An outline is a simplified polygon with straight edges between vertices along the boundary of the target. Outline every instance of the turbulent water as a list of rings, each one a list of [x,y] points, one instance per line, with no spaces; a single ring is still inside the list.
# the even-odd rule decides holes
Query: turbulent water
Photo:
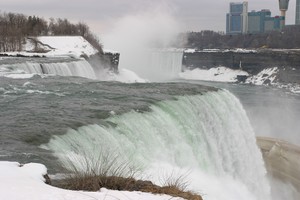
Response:
[[[16,74],[19,75],[23,73],[28,74],[44,74],[49,75],[70,76],[78,76],[92,79],[96,79],[97,77],[94,70],[89,63],[85,60],[58,59],[55,63],[55,59],[50,63],[49,60],[40,58],[39,59],[29,59],[24,61],[18,62],[19,60],[6,59],[4,63],[0,68],[0,75],[10,77]]]
[[[228,176],[242,182],[260,199],[267,199],[268,190],[262,158],[255,143],[254,133],[246,116],[245,112],[237,99],[227,91],[219,91],[217,92],[209,92],[203,95],[181,96],[174,100],[166,100],[150,106],[148,112],[132,111],[106,119],[107,125],[93,125],[83,126],[76,130],[69,130],[66,135],[55,137],[46,146],[55,153],[65,165],[71,169],[76,165],[78,170],[87,171],[93,165],[97,166],[95,159],[99,158],[108,152],[114,152],[130,163],[139,166],[144,170],[148,170],[158,164],[163,171],[162,163],[179,168],[189,168],[193,171],[202,171],[212,175],[224,177]],[[86,166],[86,162],[91,163]]]
[[[64,169],[86,170],[99,167],[99,162],[109,159],[125,167],[141,170],[138,178],[147,178],[159,184],[165,176],[184,176],[191,183],[190,188],[202,194],[206,200],[222,199],[238,199],[253,200],[270,199],[270,188],[266,177],[266,173],[261,154],[256,144],[255,135],[245,111],[238,99],[228,91],[207,86],[182,82],[166,83],[140,83],[128,84],[113,82],[103,82],[95,80],[98,76],[88,63],[83,60],[69,60],[65,62],[50,62],[46,61],[38,62],[28,61],[24,62],[8,61],[0,66],[0,159],[24,162],[37,162],[44,163],[48,168],[50,173],[57,173]],[[172,78],[181,70],[177,62],[181,55],[173,56],[162,56],[154,53],[153,66],[159,66],[159,62],[166,67],[160,67],[162,71],[169,71]],[[16,74],[24,75],[19,78]]]
[[[300,112],[300,95],[292,93],[288,90],[279,89],[274,87],[258,86],[236,84],[232,84],[198,81],[190,81],[190,82],[209,86],[226,88],[239,98],[245,109],[257,136],[271,137],[284,140],[296,145],[300,145],[300,126],[299,122]]]

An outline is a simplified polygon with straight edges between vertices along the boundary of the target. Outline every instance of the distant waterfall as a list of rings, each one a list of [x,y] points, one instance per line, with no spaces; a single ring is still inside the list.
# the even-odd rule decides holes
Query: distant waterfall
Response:
[[[148,67],[154,69],[157,78],[165,78],[170,79],[178,77],[178,75],[182,70],[182,65],[183,51],[177,50],[158,50],[160,51],[155,51],[151,52],[150,63],[149,61]]]
[[[202,180],[207,185],[211,184],[214,191],[219,187],[224,187],[226,192],[232,193],[234,198],[226,198],[226,195],[220,194],[225,199],[255,199],[264,200],[269,198],[269,186],[265,176],[266,172],[260,151],[257,146],[254,133],[244,110],[237,98],[227,91],[222,90],[217,92],[209,92],[203,95],[189,96],[181,96],[174,100],[162,101],[150,106],[151,111],[142,113],[135,111],[108,118],[106,125],[94,125],[84,126],[76,130],[69,130],[64,136],[56,136],[44,147],[52,150],[64,165],[68,168],[70,164],[80,170],[87,170],[83,160],[90,160],[91,162],[105,152],[115,152],[125,159],[138,166],[143,166],[144,171],[151,170],[153,166],[161,164],[161,166],[169,165],[181,169],[191,169],[193,178],[198,178],[193,172],[205,173],[221,181],[232,179],[237,181],[237,188],[230,190],[231,184],[217,185],[208,180]],[[248,192],[249,198],[240,197],[236,194],[245,188]],[[215,192],[202,191],[210,200],[209,195],[216,195]],[[200,183],[195,182],[194,187],[200,190],[205,190],[197,187]],[[252,194],[255,198],[250,197]]]
[[[152,49],[133,53],[129,52],[124,52],[120,57],[120,68],[125,68],[133,71],[143,78],[152,81],[161,81],[170,80],[178,77],[178,74],[181,72],[182,68],[183,50],[175,49]]]
[[[33,73],[40,74],[48,74],[52,75],[69,76],[78,76],[92,79],[96,79],[96,75],[92,67],[87,61],[83,60],[79,60],[77,61],[67,62],[47,63],[35,63],[27,62],[18,64],[14,64],[14,67],[15,65],[17,69],[23,70],[28,73],[35,74]]]

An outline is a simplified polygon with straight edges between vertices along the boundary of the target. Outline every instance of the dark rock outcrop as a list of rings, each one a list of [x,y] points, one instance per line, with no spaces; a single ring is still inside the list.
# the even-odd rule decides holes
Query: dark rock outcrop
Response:
[[[184,52],[183,63],[184,68],[189,69],[201,68],[202,69],[209,69],[214,67],[223,66],[233,69],[241,69],[248,72],[251,75],[256,75],[264,69],[269,68],[278,67],[279,71],[278,76],[278,81],[284,83],[300,83],[300,50],[270,50],[262,49],[264,50],[248,51],[234,51],[228,50],[206,51]]]
[[[97,69],[100,64],[102,68],[109,69],[109,70],[114,72],[118,72],[119,57],[120,55],[119,53],[105,52],[103,54],[101,53],[96,54],[86,58],[86,59],[91,65],[95,69]]]

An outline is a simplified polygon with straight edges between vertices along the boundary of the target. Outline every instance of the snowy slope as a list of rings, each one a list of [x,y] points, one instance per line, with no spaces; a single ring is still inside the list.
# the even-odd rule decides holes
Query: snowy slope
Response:
[[[155,195],[147,193],[138,192],[118,191],[114,191],[105,189],[101,189],[99,192],[95,192],[73,191],[65,190],[53,187],[44,183],[43,175],[47,174],[47,170],[44,165],[35,163],[31,163],[20,166],[20,164],[16,162],[12,162],[0,161],[0,199],[3,200],[114,200],[118,199],[139,200],[167,200],[172,199],[177,200],[181,200],[181,198],[176,198],[166,195]]]
[[[81,55],[85,55],[89,56],[94,54],[98,52],[91,44],[82,37],[80,36],[41,36],[39,37],[33,38],[40,42],[38,47],[46,50],[50,51],[44,55],[48,56],[69,55],[71,55],[75,57],[79,57]],[[25,47],[25,51],[32,51],[34,50],[34,46],[31,39],[28,39],[26,44]]]
[[[42,36],[38,37],[29,37],[26,42],[23,46],[23,51],[19,52],[2,52],[11,56],[21,55],[25,56],[56,57],[71,57],[78,58],[82,55],[90,56],[97,53],[99,51],[93,47],[87,40],[80,36]],[[33,41],[35,40],[39,41],[36,43]],[[36,51],[38,48],[38,52]]]

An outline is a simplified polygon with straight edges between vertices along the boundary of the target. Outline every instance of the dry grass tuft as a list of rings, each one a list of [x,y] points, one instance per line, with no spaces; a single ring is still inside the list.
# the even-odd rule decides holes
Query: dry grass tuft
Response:
[[[100,148],[100,154],[97,155],[93,154],[85,154],[80,152],[82,156],[69,157],[68,161],[64,163],[72,173],[67,178],[54,182],[53,185],[59,187],[66,189],[75,190],[94,191],[98,191],[102,188],[105,188],[113,190],[128,191],[139,191],[157,194],[166,194],[175,197],[179,197],[190,200],[202,200],[201,196],[187,190],[188,185],[184,178],[187,177],[182,175],[177,178],[173,173],[163,182],[163,187],[155,185],[150,181],[137,180],[133,178],[140,171],[128,162],[123,160],[120,156],[113,153],[115,151],[102,151]]]
[[[95,191],[99,191],[101,188],[105,188],[114,190],[127,191],[140,191],[149,193],[160,194],[166,194],[175,197],[179,197],[190,200],[202,200],[202,197],[190,191],[183,189],[182,186],[186,186],[186,184],[179,183],[179,179],[177,179],[176,184],[169,185],[161,187],[154,184],[150,181],[135,180],[134,178],[126,178],[114,176],[83,176],[77,175],[65,179],[59,182],[56,186],[66,189],[75,190]]]

